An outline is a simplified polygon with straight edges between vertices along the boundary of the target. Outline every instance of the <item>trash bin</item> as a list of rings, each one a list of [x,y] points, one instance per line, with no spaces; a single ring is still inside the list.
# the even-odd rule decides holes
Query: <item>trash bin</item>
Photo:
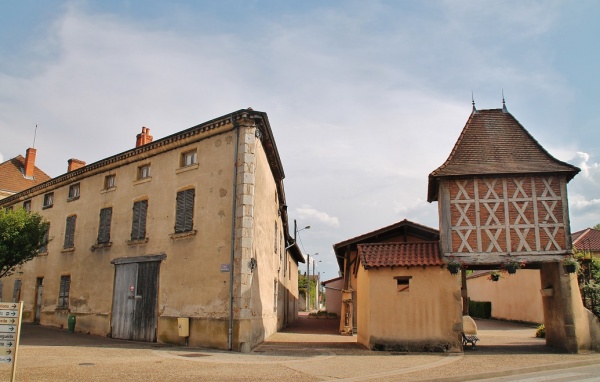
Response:
[[[69,315],[68,318],[68,332],[70,333],[74,333],[74,331],[76,323],[76,316],[74,315]]]

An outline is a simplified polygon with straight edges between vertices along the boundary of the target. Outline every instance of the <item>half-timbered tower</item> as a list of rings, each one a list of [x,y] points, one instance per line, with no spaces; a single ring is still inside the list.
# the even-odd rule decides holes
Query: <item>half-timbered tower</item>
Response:
[[[428,202],[438,201],[441,233],[441,248],[445,256],[454,255],[469,264],[500,265],[509,261],[532,262],[558,261],[571,252],[569,220],[566,185],[580,170],[576,167],[557,160],[546,151],[504,107],[499,109],[473,111],[451,153],[445,163],[429,175]]]
[[[576,277],[563,271],[560,261],[572,253],[567,194],[567,184],[581,169],[558,160],[548,153],[506,109],[504,105],[502,109],[473,110],[446,162],[429,175],[428,202],[438,201],[440,229],[440,249],[445,260],[455,259],[470,269],[500,269],[515,265],[540,270],[543,292],[544,316],[547,344],[572,352],[584,349],[599,349],[600,327],[597,318],[583,308]],[[463,301],[467,298],[466,284],[463,271]]]

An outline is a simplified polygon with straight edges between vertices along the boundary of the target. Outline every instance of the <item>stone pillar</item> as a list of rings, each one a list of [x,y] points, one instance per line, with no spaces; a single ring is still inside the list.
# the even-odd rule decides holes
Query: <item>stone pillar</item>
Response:
[[[251,260],[253,256],[255,169],[256,126],[253,120],[243,118],[237,121],[239,128],[239,133],[237,165],[237,202],[235,214],[235,222],[234,297],[234,320],[237,324],[237,334],[240,351],[247,352],[255,345],[251,321],[253,317],[252,276]]]
[[[587,315],[582,302],[576,275],[565,273],[560,262],[543,263],[540,273],[542,287],[546,292],[543,298],[544,320],[546,339],[546,344],[571,353],[590,348],[590,332]]]

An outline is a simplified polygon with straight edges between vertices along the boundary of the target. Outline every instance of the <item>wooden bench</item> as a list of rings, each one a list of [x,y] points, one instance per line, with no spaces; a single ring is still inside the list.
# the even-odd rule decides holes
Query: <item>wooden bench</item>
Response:
[[[472,334],[465,334],[463,331],[462,336],[462,342],[464,347],[468,345],[466,344],[470,344],[472,349],[475,349],[476,347],[476,342],[480,340],[479,339],[476,335]]]

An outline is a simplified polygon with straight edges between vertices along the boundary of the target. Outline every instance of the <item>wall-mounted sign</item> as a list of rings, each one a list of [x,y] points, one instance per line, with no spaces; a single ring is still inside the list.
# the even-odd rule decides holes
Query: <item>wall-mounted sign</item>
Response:
[[[11,363],[12,367],[11,382],[15,381],[17,357],[18,351],[23,303],[19,302],[20,303],[0,303],[0,363]]]
[[[230,264],[221,264],[220,269],[221,272],[230,272]]]

